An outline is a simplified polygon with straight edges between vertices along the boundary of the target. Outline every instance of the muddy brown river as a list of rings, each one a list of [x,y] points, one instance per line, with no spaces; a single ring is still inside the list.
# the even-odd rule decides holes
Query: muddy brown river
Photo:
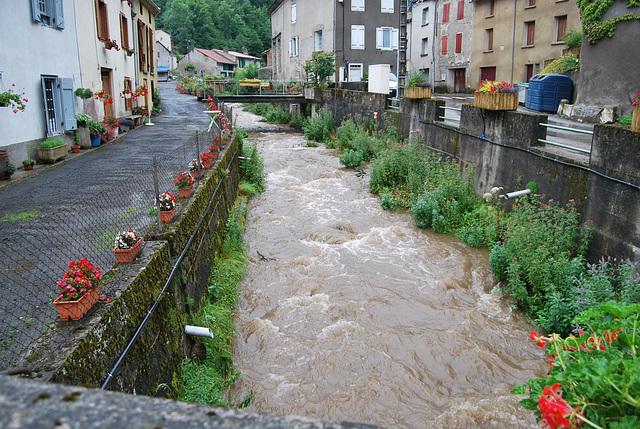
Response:
[[[281,133],[260,133],[254,138],[265,161],[266,191],[250,202],[245,238],[250,259],[237,306],[237,335],[234,345],[234,367],[243,373],[230,395],[237,404],[250,388],[256,398],[248,410],[368,423],[393,428],[537,428],[533,414],[523,409],[509,392],[514,385],[545,374],[546,366],[542,352],[527,337],[533,327],[516,311],[512,310],[500,292],[491,293],[497,283],[489,268],[488,250],[471,248],[457,238],[417,229],[410,214],[382,211],[378,197],[368,192],[368,174],[361,177],[340,165],[336,151],[322,147],[308,148],[301,134]]]

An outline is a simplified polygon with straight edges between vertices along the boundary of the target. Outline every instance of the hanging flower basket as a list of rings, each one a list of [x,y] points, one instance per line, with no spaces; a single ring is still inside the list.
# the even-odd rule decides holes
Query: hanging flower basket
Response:
[[[634,107],[632,118],[631,131],[640,133],[640,104],[635,104]]]
[[[93,306],[98,301],[99,293],[99,285],[93,288],[79,299],[75,301],[63,301],[59,298],[53,302],[57,309],[60,317],[63,321],[72,320],[80,320]]]

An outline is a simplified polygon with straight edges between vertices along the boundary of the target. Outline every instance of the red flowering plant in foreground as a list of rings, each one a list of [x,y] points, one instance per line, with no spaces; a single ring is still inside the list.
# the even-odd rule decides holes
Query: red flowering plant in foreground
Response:
[[[65,272],[61,280],[56,283],[60,290],[57,297],[59,301],[74,301],[78,300],[83,296],[88,293],[94,288],[98,286],[100,277],[102,273],[100,267],[95,267],[85,258],[78,261],[71,261],[69,265],[69,270]]]
[[[214,156],[212,152],[210,151],[204,151],[200,156],[200,160],[202,164],[207,164],[205,163],[213,162],[214,158]]]
[[[511,393],[530,395],[519,403],[525,408],[534,411],[545,427],[556,428],[590,427],[595,428],[640,428],[640,384],[637,379],[640,372],[640,304],[629,304],[618,301],[609,301],[583,312],[573,320],[578,327],[575,333],[564,338],[557,334],[542,337],[533,331],[529,336],[540,347],[544,348],[550,363],[547,377],[528,380],[524,385],[515,387]]]
[[[636,99],[633,100],[632,104],[635,106],[640,104],[640,93],[638,93]]]

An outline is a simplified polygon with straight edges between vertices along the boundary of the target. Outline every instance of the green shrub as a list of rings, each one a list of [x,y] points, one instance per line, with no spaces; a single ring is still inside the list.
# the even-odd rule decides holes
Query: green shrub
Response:
[[[580,61],[575,54],[567,54],[563,56],[554,60],[544,68],[540,75],[553,74],[564,74],[576,70],[580,68]]]
[[[618,117],[616,120],[616,122],[622,125],[631,125],[632,123],[632,116],[621,116],[623,117]]]
[[[288,110],[282,107],[275,107],[265,114],[265,118],[268,123],[281,124],[285,124],[289,123],[290,118],[290,114]]]
[[[569,49],[574,47],[581,46],[583,34],[582,32],[577,30],[574,28],[570,28],[566,30],[565,35],[561,38],[565,43],[566,48]]]
[[[360,165],[363,161],[363,156],[362,152],[350,149],[346,150],[339,158],[340,162],[344,165],[349,168],[354,168]]]
[[[264,161],[262,156],[259,152],[256,144],[242,144],[242,151],[241,168],[240,170],[241,174],[240,178],[242,182],[246,182],[252,186],[254,190],[260,193],[265,191],[264,182]]]
[[[309,120],[303,125],[303,132],[307,140],[322,142],[326,142],[331,141],[330,134],[334,132],[334,123],[332,113],[327,109],[321,109],[317,117]]]
[[[39,147],[44,149],[48,149],[58,147],[66,144],[59,138],[49,138],[40,143]]]

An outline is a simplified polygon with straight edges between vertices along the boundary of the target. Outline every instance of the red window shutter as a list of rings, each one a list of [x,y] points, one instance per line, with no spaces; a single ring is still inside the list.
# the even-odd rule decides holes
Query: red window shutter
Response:
[[[462,49],[462,33],[458,33],[456,34],[455,47],[455,53],[461,53]]]
[[[443,22],[449,22],[449,17],[450,3],[447,3],[443,5]]]
[[[448,36],[444,35],[446,36],[442,36],[442,54],[445,55],[447,54],[447,48]]]
[[[457,19],[460,20],[464,19],[464,0],[459,0],[458,2]]]

